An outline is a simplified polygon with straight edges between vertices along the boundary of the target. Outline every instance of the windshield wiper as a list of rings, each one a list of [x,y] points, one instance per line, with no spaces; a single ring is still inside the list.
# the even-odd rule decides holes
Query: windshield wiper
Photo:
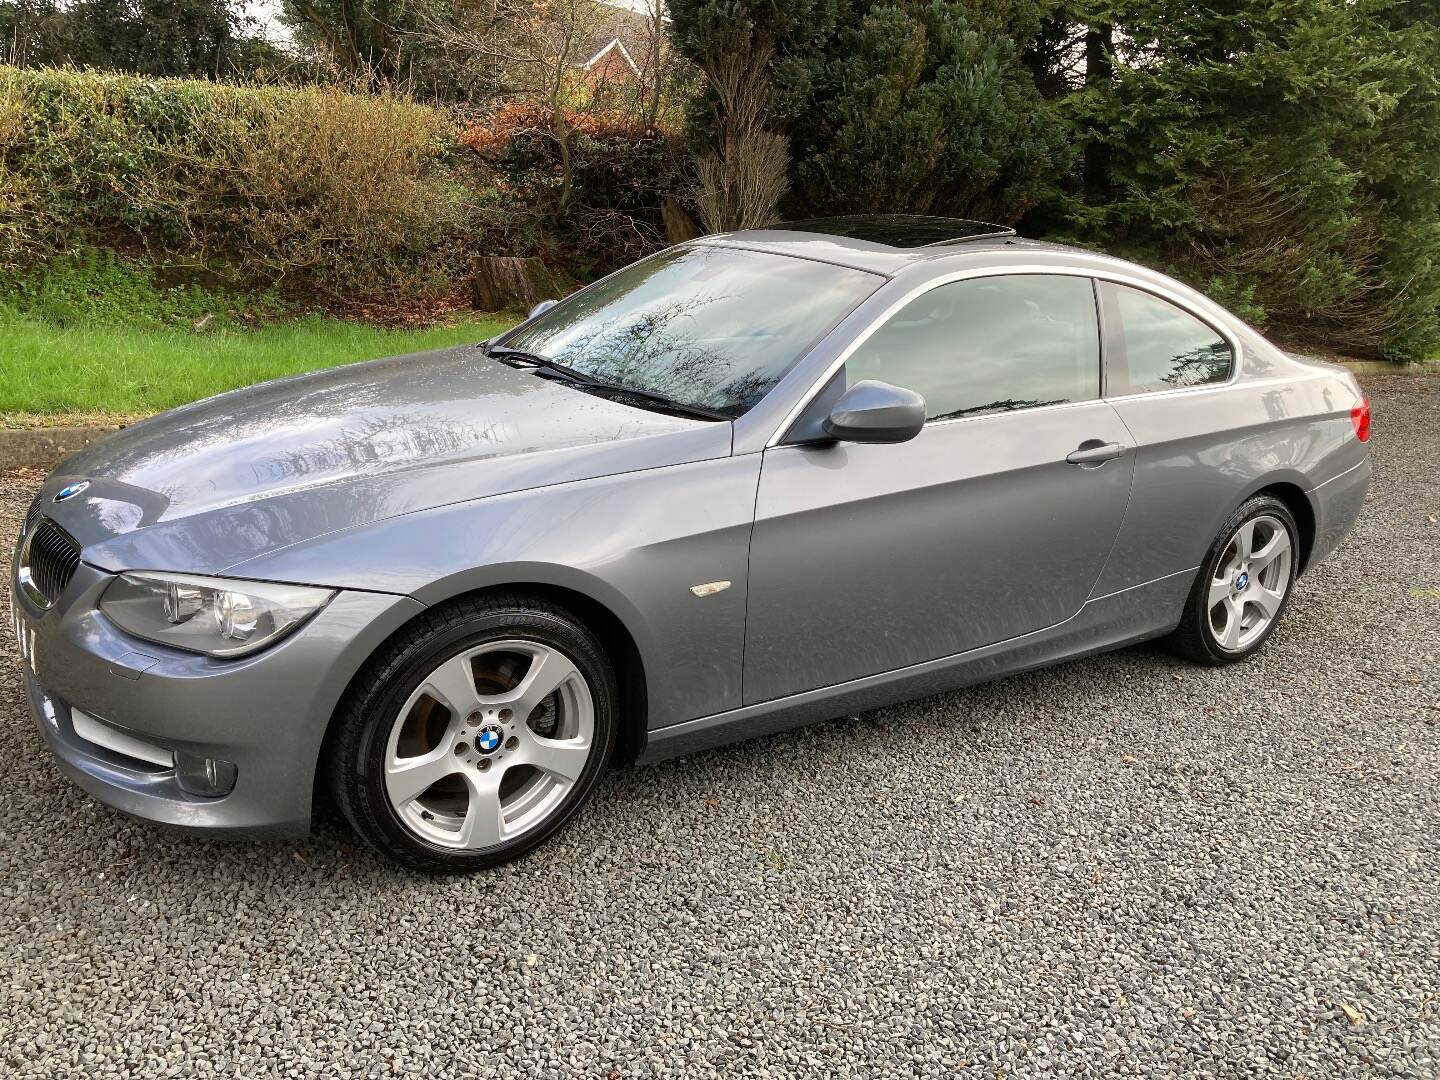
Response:
[[[722,411],[682,402],[657,392],[636,389],[623,385],[596,380],[592,380],[584,388],[627,397],[635,398],[647,404],[656,406],[668,411],[699,418],[729,422],[733,420],[733,416]]]
[[[537,353],[503,346],[489,346],[484,351],[486,355],[516,366],[546,370],[581,385],[608,385],[582,372]]]
[[[551,372],[587,390],[629,397],[674,413],[705,419],[730,422],[735,417],[720,411],[679,401],[661,393],[633,388],[622,384],[602,380],[537,353],[503,346],[491,346],[484,349],[485,354],[506,363]]]

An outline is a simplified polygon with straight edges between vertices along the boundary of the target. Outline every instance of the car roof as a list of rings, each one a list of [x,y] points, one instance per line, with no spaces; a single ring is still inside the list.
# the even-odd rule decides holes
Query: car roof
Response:
[[[706,236],[692,243],[742,248],[843,266],[893,278],[901,276],[921,282],[972,269],[1053,268],[1074,273],[1118,274],[1122,279],[1184,297],[1192,307],[1234,329],[1239,323],[1232,314],[1195,289],[1163,273],[1129,261],[1092,250],[1012,235],[990,233],[914,247],[901,247],[857,235],[811,231],[809,220],[787,225]],[[950,223],[957,219],[938,219]]]
[[[891,276],[917,264],[967,257],[1022,250],[1028,255],[1085,255],[1102,263],[1120,261],[1076,248],[1023,238],[1002,226],[962,219],[904,215],[883,215],[870,217],[808,219],[765,228],[714,234],[700,238],[694,243],[750,249],[818,261]]]

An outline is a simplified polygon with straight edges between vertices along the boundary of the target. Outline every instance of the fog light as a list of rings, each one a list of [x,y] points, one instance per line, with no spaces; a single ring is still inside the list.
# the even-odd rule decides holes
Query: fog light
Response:
[[[212,798],[227,795],[235,785],[237,770],[235,764],[223,759],[203,757],[178,750],[175,754],[176,780],[181,788],[189,794]]]

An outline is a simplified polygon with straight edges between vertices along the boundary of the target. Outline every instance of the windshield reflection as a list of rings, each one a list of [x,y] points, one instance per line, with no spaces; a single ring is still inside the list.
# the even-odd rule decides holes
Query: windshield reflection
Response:
[[[666,250],[586,289],[502,339],[502,345],[546,356],[603,382],[665,396],[678,402],[738,416],[753,406],[821,336],[879,286],[882,278],[862,271],[763,252],[701,245]]]

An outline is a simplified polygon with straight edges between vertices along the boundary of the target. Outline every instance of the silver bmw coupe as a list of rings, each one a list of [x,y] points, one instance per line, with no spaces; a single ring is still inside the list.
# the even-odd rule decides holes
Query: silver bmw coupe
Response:
[[[317,795],[328,790],[360,836],[409,868],[450,872],[498,864],[538,845],[578,812],[611,762],[659,758],[1159,637],[1201,665],[1244,661],[1275,631],[1299,575],[1333,550],[1356,521],[1368,487],[1369,406],[1347,371],[1290,357],[1195,290],[1139,266],[951,218],[819,219],[674,246],[591,285],[490,342],[319,372],[218,396],[133,425],[68,460],[41,487],[15,557],[14,619],[33,716],[64,771],[93,797],[129,813],[181,828],[253,836],[304,833]]]

